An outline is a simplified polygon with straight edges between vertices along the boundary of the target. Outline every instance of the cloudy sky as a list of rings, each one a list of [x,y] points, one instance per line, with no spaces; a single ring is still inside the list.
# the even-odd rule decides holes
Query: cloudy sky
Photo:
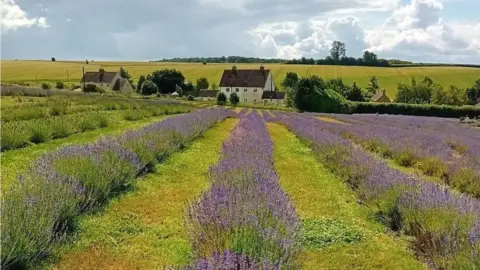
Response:
[[[237,55],[246,56],[288,58],[311,57],[316,58],[325,57],[333,40],[346,42],[348,55],[358,57],[365,50],[373,51],[383,58],[399,58],[413,61],[469,63],[480,64],[480,0],[120,0],[1,0],[1,59],[48,59],[52,57],[60,59],[129,60],[148,60],[177,57]]]

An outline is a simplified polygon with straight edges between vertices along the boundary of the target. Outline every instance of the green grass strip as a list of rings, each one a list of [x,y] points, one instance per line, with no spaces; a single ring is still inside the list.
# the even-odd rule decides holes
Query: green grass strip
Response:
[[[157,172],[149,174],[143,179],[138,181],[136,189],[114,200],[100,213],[83,218],[80,222],[77,234],[72,237],[73,243],[58,251],[60,258],[54,267],[56,269],[161,269],[165,265],[171,265],[186,264],[190,261],[192,252],[189,239],[185,225],[185,210],[188,204],[196,199],[203,190],[207,189],[209,184],[206,176],[209,166],[219,161],[221,144],[228,137],[238,120],[229,118],[204,133],[202,137],[196,140],[182,152],[173,153],[166,161],[156,165]]]
[[[416,260],[413,252],[409,250],[408,239],[404,237],[398,237],[385,233],[386,228],[371,219],[372,213],[368,208],[358,204],[356,195],[338,178],[318,162],[313,152],[284,127],[277,124],[268,123],[268,128],[275,146],[274,153],[275,165],[281,185],[296,206],[296,210],[304,225],[303,248],[299,263],[303,269],[427,269],[424,264]]]

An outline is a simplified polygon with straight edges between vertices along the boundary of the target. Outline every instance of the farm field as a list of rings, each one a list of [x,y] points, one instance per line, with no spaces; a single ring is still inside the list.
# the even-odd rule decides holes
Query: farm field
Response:
[[[319,114],[214,106],[197,107],[173,101],[131,99],[93,95],[88,97],[56,96],[39,98],[21,97],[2,97],[2,136],[8,124],[31,122],[26,131],[27,142],[15,148],[2,144],[1,160],[2,182],[2,269],[164,269],[364,269],[475,269],[480,267],[480,129],[461,124],[458,119],[407,116]],[[53,137],[58,126],[47,127],[64,117],[77,117],[91,113],[107,119],[108,125],[72,133],[60,138]],[[38,131],[48,131],[45,141],[31,140]],[[86,122],[95,122],[97,118],[87,118]],[[82,122],[68,118],[64,122]]]
[[[19,61],[1,60],[2,82],[23,82],[38,83],[46,81],[54,84],[57,80],[73,83],[78,83],[82,75],[82,67],[85,67],[85,71],[96,71],[102,66],[108,71],[117,71],[121,66],[127,69],[135,81],[142,75],[145,75],[159,69],[174,68],[181,71],[187,79],[195,83],[196,79],[200,77],[206,77],[212,83],[219,84],[223,70],[232,68],[232,64],[216,64],[212,63],[205,65],[198,63],[171,63],[129,62],[91,62],[87,65],[83,62]],[[279,86],[287,72],[296,72],[299,76],[316,75],[326,78],[341,78],[348,83],[356,82],[361,87],[367,87],[369,76],[376,76],[381,88],[385,88],[390,96],[394,97],[397,90],[397,83],[409,83],[412,77],[419,79],[428,76],[445,87],[452,85],[462,88],[471,87],[480,76],[480,69],[476,68],[454,67],[407,67],[397,68],[333,66],[270,64],[264,66],[273,71],[275,83]],[[260,64],[237,64],[238,69],[258,68]]]

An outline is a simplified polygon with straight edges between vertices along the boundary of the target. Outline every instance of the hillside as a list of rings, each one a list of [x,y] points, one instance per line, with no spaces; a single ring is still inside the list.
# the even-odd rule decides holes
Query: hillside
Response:
[[[145,75],[157,69],[174,68],[181,71],[187,79],[194,82],[198,78],[203,76],[207,77],[209,81],[218,84],[223,70],[231,68],[232,64],[211,64],[203,65],[199,63],[177,63],[155,62],[91,62],[87,66],[84,62],[18,61],[1,61],[2,82],[28,82],[55,81],[60,80],[73,83],[80,80],[82,73],[82,67],[85,66],[85,71],[93,71],[102,66],[108,71],[118,70],[121,65],[128,70],[135,80],[141,75]],[[411,77],[420,78],[427,76],[446,87],[453,85],[463,88],[470,87],[476,79],[480,79],[480,69],[461,67],[401,67],[395,68],[344,66],[337,66],[270,64],[266,64],[265,68],[273,70],[276,84],[279,85],[287,72],[296,72],[299,76],[316,75],[326,78],[333,78],[340,77],[349,83],[357,82],[360,87],[367,87],[369,76],[377,76],[381,87],[386,89],[388,94],[393,97],[395,95],[398,83],[410,81]],[[258,68],[260,64],[237,64],[237,68]]]

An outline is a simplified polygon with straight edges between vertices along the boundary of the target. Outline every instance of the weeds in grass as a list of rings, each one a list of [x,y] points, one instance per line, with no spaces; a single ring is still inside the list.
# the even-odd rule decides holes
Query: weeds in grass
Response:
[[[303,245],[310,248],[324,248],[337,243],[344,243],[348,244],[352,243],[359,242],[364,238],[362,233],[351,228],[343,222],[339,220],[333,219],[318,220],[312,219],[302,220],[301,240]]]

